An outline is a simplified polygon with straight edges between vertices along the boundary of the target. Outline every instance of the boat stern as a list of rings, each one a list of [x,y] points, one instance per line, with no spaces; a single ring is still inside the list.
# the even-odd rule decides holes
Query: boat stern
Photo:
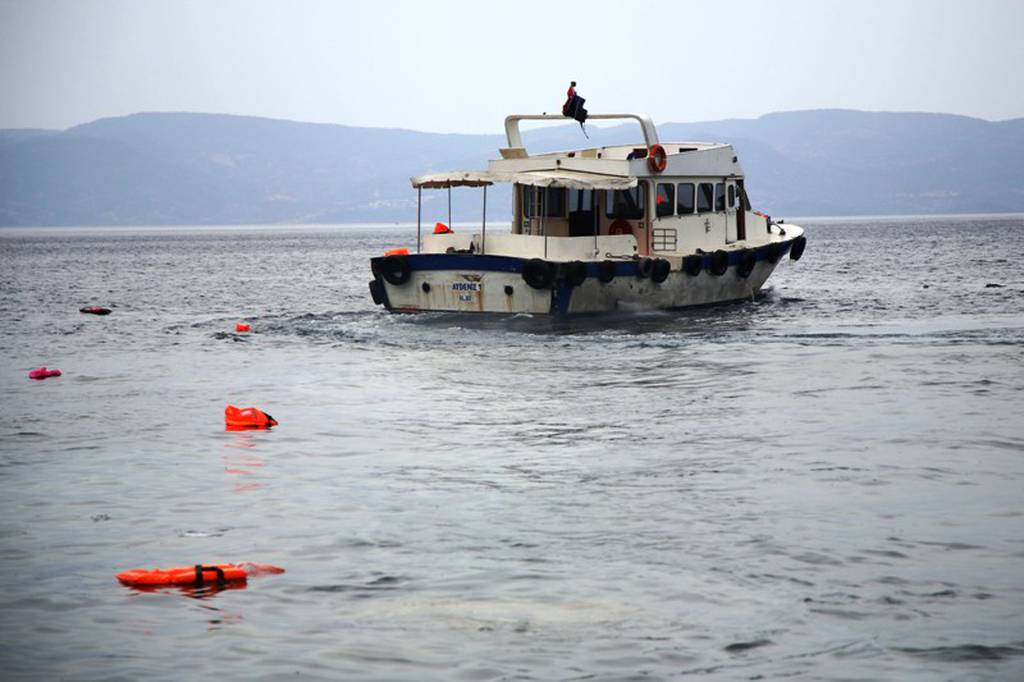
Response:
[[[497,256],[472,256],[456,254],[385,255],[370,260],[373,279],[368,283],[373,302],[393,312],[425,312],[429,311],[458,312],[530,313],[549,313],[552,305],[552,289],[531,287],[523,279],[523,259]]]

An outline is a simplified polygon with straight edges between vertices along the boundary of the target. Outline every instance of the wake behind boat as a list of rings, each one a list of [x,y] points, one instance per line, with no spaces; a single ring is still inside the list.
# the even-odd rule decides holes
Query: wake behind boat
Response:
[[[524,148],[519,127],[522,120],[566,120],[560,115],[510,115],[505,120],[508,147],[499,150],[501,158],[489,161],[487,171],[455,171],[412,178],[418,197],[416,252],[405,250],[371,259],[373,301],[393,312],[440,311],[557,314],[605,312],[625,307],[676,308],[737,300],[756,296],[784,255],[798,261],[807,241],[800,226],[774,223],[770,217],[751,209],[742,169],[731,145],[715,143],[660,143],[655,126],[646,114],[590,114],[589,119],[633,119],[640,123],[644,145],[610,146],[532,155]],[[483,193],[483,215],[479,232],[422,234],[422,190],[478,187]],[[514,210],[511,233],[486,232],[486,188],[498,182],[513,183]]]

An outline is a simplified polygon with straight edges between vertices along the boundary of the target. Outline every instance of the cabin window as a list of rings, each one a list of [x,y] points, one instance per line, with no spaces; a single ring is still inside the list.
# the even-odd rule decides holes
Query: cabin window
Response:
[[[737,204],[739,209],[746,211],[751,209],[748,198],[745,196],[745,192],[743,188],[742,181],[737,183]]]
[[[715,211],[725,211],[726,204],[725,189],[725,183],[715,183]]]
[[[563,188],[540,188],[524,184],[522,196],[523,216],[527,218],[542,217],[564,218],[566,213],[567,191]]]
[[[712,211],[713,201],[713,184],[709,183],[701,183],[698,185],[697,202],[697,207],[698,213],[704,213]]]
[[[694,211],[694,183],[681,183],[677,185],[677,207],[676,212],[681,215],[692,214]]]
[[[656,206],[656,213],[657,217],[663,217],[673,215],[674,192],[675,188],[673,184],[660,183],[657,185]]]
[[[524,218],[532,218],[535,212],[535,208],[534,204],[535,198],[534,186],[521,186],[522,196],[522,213]]]
[[[541,187],[537,192],[543,197],[541,201],[546,201],[547,205],[547,209],[545,212],[546,217],[565,217],[566,213],[567,197],[567,190],[564,188],[547,188],[546,191]]]
[[[728,202],[728,206],[731,210],[736,208],[736,188],[734,184],[729,184],[727,188]]]
[[[636,220],[644,218],[644,195],[645,183],[640,183],[637,187],[627,190],[620,190],[606,191],[606,217],[614,219]]]
[[[582,212],[592,211],[592,190],[572,190],[570,193],[569,207],[570,213],[584,211]]]

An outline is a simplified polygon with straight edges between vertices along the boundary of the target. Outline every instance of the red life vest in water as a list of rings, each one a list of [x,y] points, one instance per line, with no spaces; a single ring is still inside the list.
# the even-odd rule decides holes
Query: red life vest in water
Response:
[[[180,586],[223,585],[230,582],[245,582],[248,576],[269,573],[283,573],[284,569],[274,566],[262,564],[234,564],[198,565],[163,569],[134,569],[120,573],[116,577],[123,584],[136,587]]]
[[[250,407],[240,408],[229,404],[225,409],[225,421],[226,425],[229,430],[247,429],[265,429],[273,426],[277,426],[278,422],[271,416],[254,407]]]

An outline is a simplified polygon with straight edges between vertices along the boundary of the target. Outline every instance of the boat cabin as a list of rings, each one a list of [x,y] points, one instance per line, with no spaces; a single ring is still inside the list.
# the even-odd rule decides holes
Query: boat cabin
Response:
[[[683,256],[701,251],[708,252],[748,241],[752,228],[767,236],[768,219],[751,210],[744,186],[742,169],[732,147],[726,144],[690,142],[661,144],[650,118],[637,114],[593,114],[590,119],[633,119],[639,122],[644,136],[644,145],[620,145],[530,155],[522,143],[519,126],[521,120],[565,120],[560,115],[512,115],[505,122],[509,147],[499,149],[501,158],[489,162],[487,171],[465,171],[432,174],[411,180],[418,190],[464,186],[482,187],[484,195],[484,220],[479,234],[428,235],[417,239],[417,248],[429,252],[461,251],[558,260],[595,260],[641,256]],[[498,181],[513,184],[513,220],[510,233],[486,235],[486,187]]]

